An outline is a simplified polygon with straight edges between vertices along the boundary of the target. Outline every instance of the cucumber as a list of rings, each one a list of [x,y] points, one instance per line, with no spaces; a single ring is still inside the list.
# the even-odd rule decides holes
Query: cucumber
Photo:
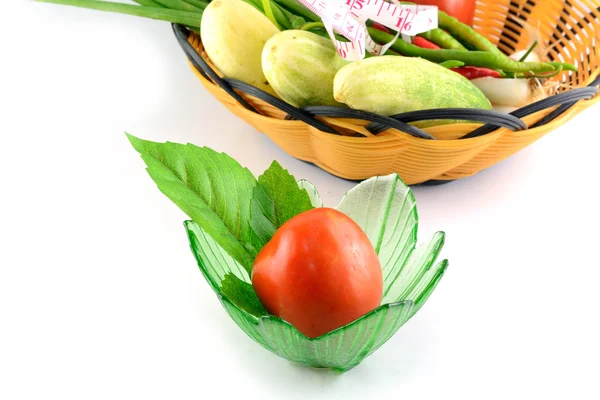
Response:
[[[333,105],[344,106],[334,99],[333,92],[333,80],[339,69],[349,63],[339,57],[330,39],[324,38],[311,32],[300,30],[288,30],[281,32],[270,38],[263,49],[262,58],[262,65],[263,71],[270,85],[281,99],[296,107]]]
[[[217,69],[226,77],[242,81],[274,94],[267,81],[261,69],[261,58],[263,47],[268,40],[279,32],[278,28],[264,15],[255,8],[242,0],[213,0],[204,10],[201,21],[200,34],[203,45],[208,56]]]
[[[388,55],[364,59],[347,65],[340,69],[334,78],[334,98],[338,101],[346,104],[351,108],[388,116],[400,113],[421,110],[441,108],[458,108],[491,109],[491,103],[477,86],[461,75],[432,62],[419,58]],[[439,121],[435,120],[413,124],[420,127],[459,122],[449,120]]]

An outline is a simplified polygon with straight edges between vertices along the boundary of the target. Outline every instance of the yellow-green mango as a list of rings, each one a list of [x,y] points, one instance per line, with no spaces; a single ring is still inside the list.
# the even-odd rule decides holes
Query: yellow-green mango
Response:
[[[261,64],[261,56],[264,45],[270,38],[279,32],[278,28],[263,14],[255,8],[242,0],[213,0],[204,10],[201,21],[200,34],[203,45],[208,56],[217,69],[226,77],[239,80],[269,92],[273,93],[262,71]]]

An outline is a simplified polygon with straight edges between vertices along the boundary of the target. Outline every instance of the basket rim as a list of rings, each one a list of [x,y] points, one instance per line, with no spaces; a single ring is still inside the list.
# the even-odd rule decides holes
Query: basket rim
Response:
[[[598,94],[600,82],[600,68],[596,69],[590,76],[588,85],[558,93],[520,108],[510,113],[491,110],[452,108],[432,109],[386,116],[348,108],[329,106],[315,106],[298,108],[261,89],[241,81],[229,78],[221,78],[190,42],[190,36],[194,33],[186,27],[178,24],[172,24],[174,35],[192,67],[204,78],[222,89],[248,111],[264,116],[238,93],[241,92],[258,99],[286,113],[285,120],[299,120],[322,132],[337,135],[343,135],[334,128],[316,117],[344,118],[370,121],[364,128],[375,136],[389,129],[395,129],[421,140],[437,140],[431,134],[409,123],[419,121],[439,119],[449,119],[449,114],[460,115],[459,119],[475,123],[480,122],[480,126],[457,139],[449,139],[449,141],[470,139],[484,136],[503,128],[513,131],[528,131],[548,125],[580,102],[600,100]],[[522,118],[555,107],[555,109],[528,127]],[[365,137],[357,132],[357,136]]]

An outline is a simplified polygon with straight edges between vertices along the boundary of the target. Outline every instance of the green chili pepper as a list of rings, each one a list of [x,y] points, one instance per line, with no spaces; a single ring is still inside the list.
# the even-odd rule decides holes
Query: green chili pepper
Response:
[[[469,66],[483,67],[498,70],[527,73],[549,72],[557,70],[554,65],[547,63],[519,62],[512,60],[508,57],[503,57],[491,52],[481,51],[471,51],[449,50],[445,49],[435,50],[424,49],[397,39],[391,47],[394,50],[405,56],[420,57],[438,63],[454,60],[460,61]],[[370,36],[379,43],[387,43],[393,39],[392,35],[377,30],[372,28],[368,28]]]
[[[521,62],[525,61],[538,44],[538,43],[537,39],[528,50],[519,60]],[[518,76],[516,74],[511,72],[508,75],[509,78],[514,78]],[[562,71],[562,66],[558,69],[561,71]]]
[[[516,74],[516,78],[530,78],[547,79],[555,76],[563,72],[562,65],[560,66],[553,72],[552,72],[545,74]]]
[[[454,36],[474,46],[477,50],[491,53],[501,59],[503,63],[511,64],[512,60],[497,47],[486,38],[475,31],[474,29],[443,12],[439,10],[438,15],[438,23],[439,27],[444,29]],[[534,69],[533,64],[543,64],[552,66],[552,70],[556,70],[560,67],[563,70],[577,71],[573,65],[566,63],[534,63],[520,62],[521,66],[529,65],[532,69],[529,71],[521,70],[517,71],[510,68],[501,68],[507,71],[516,72],[546,72],[547,70]]]
[[[429,31],[422,33],[418,35],[426,39],[442,48],[446,49],[459,50],[467,50],[464,46],[451,35],[439,28],[436,28]]]
[[[552,65],[555,69],[556,70],[560,68],[562,68],[562,70],[574,71],[578,71],[577,70],[572,64],[557,62],[547,62],[547,64]]]
[[[306,24],[306,22],[304,18],[293,15],[290,18],[290,22],[293,30],[294,29],[298,29]]]
[[[447,31],[453,36],[469,43],[477,50],[489,52],[506,57],[506,55],[485,37],[474,30],[474,29],[442,11],[438,11],[438,26]]]
[[[262,0],[262,4],[264,12],[264,13],[275,26],[280,30],[284,30],[281,25],[279,25],[271,7],[271,3],[270,0]]]
[[[463,67],[465,64],[463,62],[455,60],[450,60],[439,63],[441,64],[439,65],[449,69]]]
[[[290,29],[292,26],[290,17],[291,13],[282,9],[279,5],[269,0],[268,2],[269,10],[272,14],[270,17],[267,13],[267,10],[265,10],[262,0],[242,0],[253,6],[272,20],[275,19],[276,23],[275,25],[281,28],[286,29]]]
[[[293,14],[287,10],[283,8],[276,3],[272,1],[270,1],[273,12],[279,24],[286,29],[291,29],[297,26],[305,24],[306,22],[303,18]]]
[[[321,18],[316,15],[309,9],[297,0],[274,0],[278,5],[282,7],[283,10],[288,10],[292,13],[298,16],[303,17],[307,21],[316,22],[320,22]]]
[[[299,29],[304,30],[308,30],[308,31],[312,29],[317,28],[325,30],[325,28],[324,23],[320,22],[309,22],[311,23],[307,23],[299,28]]]

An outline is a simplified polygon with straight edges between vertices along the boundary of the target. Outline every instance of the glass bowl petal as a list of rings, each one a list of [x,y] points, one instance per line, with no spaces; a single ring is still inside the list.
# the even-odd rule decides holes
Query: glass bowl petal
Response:
[[[385,294],[396,276],[398,269],[402,267],[414,249],[417,238],[417,232],[418,218],[415,199],[410,190],[399,178],[396,174],[386,176],[370,178],[356,186],[347,193],[335,208],[351,217],[365,232],[371,241],[379,257],[382,267]]]
[[[287,322],[277,317],[267,314],[253,290],[248,272],[193,221],[186,221],[185,225],[191,249],[205,278],[232,319],[246,334],[266,349],[290,361],[314,368],[328,368],[340,371],[346,371],[354,367],[380,347],[406,322],[421,308],[433,291],[447,268],[447,260],[434,264],[444,243],[444,232],[438,232],[426,243],[416,248],[418,218],[415,199],[409,187],[404,184],[396,174],[371,178],[359,184],[347,193],[336,207],[357,222],[366,233],[376,250],[381,261],[384,278],[384,295],[380,307],[347,325],[314,339],[308,338]],[[310,182],[301,180],[297,183],[308,192],[313,206],[320,207],[324,206],[316,189]]]
[[[327,368],[339,371],[347,371],[355,367],[392,337],[412,315],[413,301],[407,301],[383,305],[349,324],[316,338],[308,338],[287,322],[274,316],[265,316],[258,318],[252,316],[234,304],[226,296],[219,296],[220,300],[231,317],[242,330],[263,347],[283,358],[313,368]]]

